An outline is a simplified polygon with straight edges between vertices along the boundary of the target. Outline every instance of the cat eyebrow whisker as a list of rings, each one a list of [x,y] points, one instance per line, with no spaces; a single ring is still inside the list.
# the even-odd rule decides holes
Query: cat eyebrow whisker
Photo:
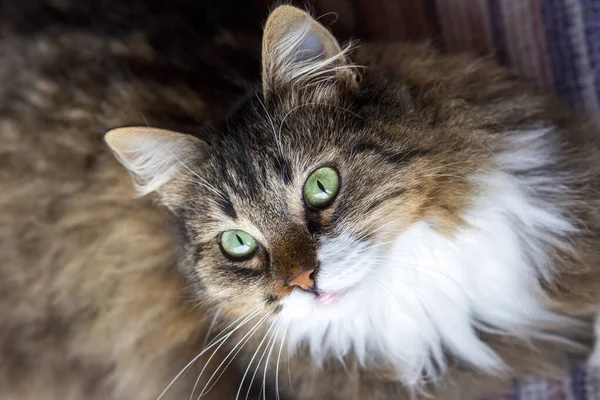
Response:
[[[281,134],[283,125],[290,114],[300,108],[308,106],[319,106],[332,107],[349,113],[365,121],[364,117],[349,109],[343,107],[328,103],[312,102],[308,102],[299,105],[292,108],[285,114],[280,123],[278,132],[277,136],[281,141]]]
[[[281,139],[281,136],[277,133],[272,116],[271,116],[262,100],[261,101],[260,97],[257,92],[255,95],[258,101],[262,107],[266,115],[272,128],[278,148],[281,153],[283,153],[283,147]]]
[[[218,196],[223,200],[227,200],[226,196],[219,190],[213,186],[204,179],[179,159],[171,150],[167,148],[167,151],[184,167],[196,177],[200,180],[201,186],[205,187]]]
[[[462,179],[472,182],[477,184],[478,183],[475,179],[464,176],[448,174],[429,174],[427,175],[422,175],[425,177],[450,177]]]

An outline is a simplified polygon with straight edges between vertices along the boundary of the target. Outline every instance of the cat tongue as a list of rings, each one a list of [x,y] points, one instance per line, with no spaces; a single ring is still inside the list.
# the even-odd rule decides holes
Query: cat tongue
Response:
[[[341,293],[342,292],[332,292],[330,293],[322,294],[317,297],[317,301],[321,304],[323,305],[328,304],[334,301]]]

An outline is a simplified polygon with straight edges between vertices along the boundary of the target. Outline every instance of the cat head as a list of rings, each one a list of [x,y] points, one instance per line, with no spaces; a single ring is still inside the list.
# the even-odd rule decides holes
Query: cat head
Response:
[[[274,9],[265,26],[262,54],[262,89],[246,101],[228,121],[226,128],[210,143],[191,135],[143,127],[113,129],[105,139],[123,165],[129,169],[141,196],[154,191],[178,221],[182,270],[197,289],[200,298],[218,305],[232,315],[268,315],[267,320],[289,324],[289,338],[298,343],[308,339],[315,357],[332,350],[342,356],[352,349],[362,357],[368,350],[369,336],[381,335],[369,343],[381,354],[396,354],[416,377],[432,356],[440,364],[444,346],[479,352],[476,356],[490,366],[497,361],[478,338],[471,325],[471,298],[457,289],[461,285],[442,278],[448,271],[423,277],[418,267],[435,270],[441,257],[434,245],[455,251],[447,236],[461,228],[465,210],[473,204],[477,186],[470,177],[486,169],[486,156],[474,149],[481,147],[478,139],[455,124],[448,124],[415,100],[411,87],[388,71],[367,69],[352,63],[350,47],[342,48],[328,30],[304,12],[288,5]],[[442,327],[429,313],[464,324],[446,344],[440,339]],[[407,282],[415,275],[438,311],[424,308],[419,290]],[[519,301],[510,300],[505,307],[519,309]]]

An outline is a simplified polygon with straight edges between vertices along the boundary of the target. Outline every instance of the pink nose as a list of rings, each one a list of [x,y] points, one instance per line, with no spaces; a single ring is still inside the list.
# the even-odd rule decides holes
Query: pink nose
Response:
[[[296,286],[304,290],[309,291],[313,291],[315,288],[315,283],[312,276],[314,269],[310,269],[301,272],[295,276],[289,281],[288,286]]]

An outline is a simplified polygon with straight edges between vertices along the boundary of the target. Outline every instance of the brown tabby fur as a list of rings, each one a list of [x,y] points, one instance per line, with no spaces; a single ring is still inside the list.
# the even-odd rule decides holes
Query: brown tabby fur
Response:
[[[197,273],[190,250],[206,227],[202,219],[182,218],[202,208],[207,194],[183,181],[169,183],[167,204],[173,215],[148,199],[134,200],[130,179],[106,148],[99,129],[141,123],[198,134],[194,120],[219,119],[226,95],[210,97],[211,76],[190,76],[188,69],[158,71],[150,77],[144,73],[168,62],[139,30],[119,39],[77,30],[57,30],[51,40],[47,32],[0,39],[0,183],[0,399],[155,399],[172,377],[204,346],[214,304],[222,300],[230,317],[249,310],[248,298],[262,298],[268,292],[282,298],[291,290],[281,285],[268,287],[266,292],[249,280],[240,280],[239,287],[219,290],[233,278],[218,275],[219,254],[214,242],[202,250],[207,269]],[[561,312],[585,319],[597,308],[600,274],[591,269],[600,263],[598,252],[600,163],[592,128],[550,100],[520,83],[490,60],[475,60],[468,56],[439,56],[427,46],[369,44],[351,53],[352,62],[370,67],[359,84],[375,86],[401,78],[406,84],[390,91],[389,104],[402,106],[404,113],[393,116],[378,115],[378,109],[366,107],[367,119],[380,122],[377,128],[406,136],[413,147],[433,146],[449,150],[435,160],[439,163],[464,162],[448,172],[460,176],[485,168],[485,154],[468,150],[488,145],[473,131],[486,131],[492,135],[515,129],[535,128],[540,121],[554,123],[572,151],[556,169],[567,168],[589,178],[581,182],[580,197],[566,198],[589,231],[576,239],[579,255],[555,254],[561,278],[547,289]],[[385,399],[406,394],[393,373],[384,366],[366,370],[349,358],[345,366],[333,361],[317,369],[303,352],[290,359],[292,390],[287,382],[287,364],[279,376],[281,394],[298,399]],[[475,188],[466,180],[447,178],[423,180],[401,208],[392,202],[381,207],[370,223],[371,228],[398,211],[417,219],[425,215],[434,219],[441,231],[449,235],[463,223],[459,217]],[[489,341],[518,373],[559,374],[567,353],[558,346],[538,344],[536,350],[514,339],[490,337]],[[468,400],[505,387],[507,380],[474,375],[467,366],[455,365],[437,398]],[[216,399],[234,398],[244,368],[258,343],[254,338],[239,356],[238,367],[231,367],[209,395]],[[328,107],[314,107],[292,114],[287,123],[296,127],[307,121],[342,120]],[[181,378],[166,398],[188,398],[199,368]],[[297,261],[296,255],[312,256],[282,243],[279,259]],[[211,54],[219,72],[247,81],[229,69],[228,61]],[[279,123],[291,105],[266,104]],[[264,114],[248,123],[255,131],[270,132]],[[191,237],[174,244],[172,220]],[[304,224],[298,215],[303,205],[289,203],[294,224]],[[223,218],[223,207],[209,210],[202,218]],[[245,192],[231,199],[236,210],[243,206]],[[324,213],[320,222],[326,226],[334,221],[333,211]],[[264,111],[254,102],[253,116]],[[428,138],[416,134],[425,129],[432,133]],[[461,138],[461,145],[450,139],[449,133]],[[206,278],[219,281],[212,289]],[[264,258],[258,258],[253,266],[258,269]],[[220,139],[204,138],[217,146]],[[411,173],[417,176],[421,164]]]
[[[103,130],[122,124],[149,123],[194,131],[201,121],[219,120],[257,71],[260,19],[251,8],[243,16],[255,26],[250,30],[231,18],[231,9],[243,10],[248,7],[229,1],[197,3],[187,2],[113,2],[25,1],[0,3],[0,216],[0,399],[155,399],[180,369],[203,348],[211,318],[185,292],[186,283],[176,271],[169,216],[149,199],[134,201],[130,180],[103,144]],[[187,398],[199,369],[195,368],[168,394],[167,399]],[[226,375],[208,397],[214,399],[230,398],[232,388]],[[234,28],[218,25],[233,22]],[[187,51],[191,45],[197,53]]]

